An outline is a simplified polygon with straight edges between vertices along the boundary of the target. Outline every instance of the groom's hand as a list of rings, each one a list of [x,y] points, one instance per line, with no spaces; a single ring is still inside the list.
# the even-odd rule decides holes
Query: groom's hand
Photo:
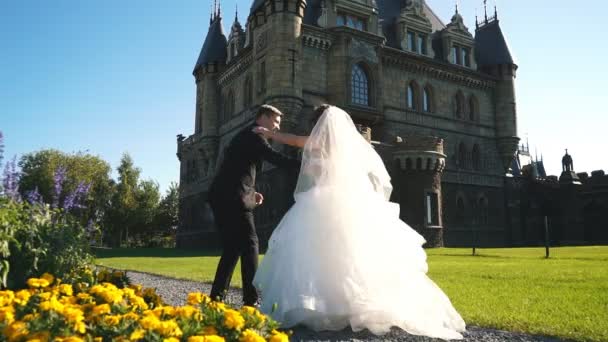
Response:
[[[258,206],[262,204],[264,199],[263,195],[260,193],[256,192],[255,195],[256,206],[257,204]]]

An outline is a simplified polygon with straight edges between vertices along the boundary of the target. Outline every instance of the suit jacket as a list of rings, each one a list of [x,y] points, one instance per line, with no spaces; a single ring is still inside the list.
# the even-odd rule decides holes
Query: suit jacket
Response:
[[[299,160],[285,155],[273,149],[266,139],[251,130],[258,125],[254,124],[246,127],[236,134],[224,151],[223,159],[209,189],[209,200],[222,205],[234,206],[244,210],[252,210],[256,207],[255,198],[255,189],[256,175],[263,161],[265,160],[279,167],[290,167],[297,168],[301,165]]]

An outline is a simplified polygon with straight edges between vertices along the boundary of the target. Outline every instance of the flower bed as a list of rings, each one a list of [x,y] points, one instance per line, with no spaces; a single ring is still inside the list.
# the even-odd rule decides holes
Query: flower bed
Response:
[[[186,306],[175,307],[164,305],[153,289],[144,289],[136,284],[121,288],[109,282],[105,282],[91,286],[63,284],[48,273],[39,278],[30,278],[27,282],[29,289],[0,291],[0,341],[184,341],[204,341],[208,342],[223,341],[288,341],[288,335],[277,330],[279,324],[252,307],[245,306],[237,310],[223,303],[212,301],[207,295],[200,293],[189,293]]]

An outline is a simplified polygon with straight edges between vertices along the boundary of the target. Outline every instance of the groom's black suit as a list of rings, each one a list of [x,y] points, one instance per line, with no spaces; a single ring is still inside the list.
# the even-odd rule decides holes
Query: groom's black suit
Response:
[[[219,262],[211,292],[211,298],[223,298],[224,292],[228,289],[233,272],[240,256],[243,287],[243,300],[245,305],[254,305],[258,299],[257,291],[253,285],[253,280],[258,263],[259,244],[254,222],[253,210],[256,206],[255,193],[256,174],[264,160],[281,167],[299,167],[300,163],[297,159],[290,158],[274,150],[263,137],[253,132],[254,124],[243,129],[234,137],[224,152],[223,160],[209,190],[209,201],[221,239],[223,247],[223,252]]]

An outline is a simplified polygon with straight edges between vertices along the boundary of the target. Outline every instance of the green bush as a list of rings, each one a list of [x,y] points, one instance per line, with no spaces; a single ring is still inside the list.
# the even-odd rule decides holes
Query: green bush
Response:
[[[93,261],[93,257],[89,250],[88,232],[74,216],[65,213],[60,209],[52,209],[44,203],[31,203],[10,200],[3,197],[0,201],[0,255],[2,259],[1,265],[3,274],[2,286],[10,288],[23,288],[27,279],[43,272],[47,272],[57,275],[62,278],[64,282],[71,282],[79,277],[78,273],[91,266]]]

